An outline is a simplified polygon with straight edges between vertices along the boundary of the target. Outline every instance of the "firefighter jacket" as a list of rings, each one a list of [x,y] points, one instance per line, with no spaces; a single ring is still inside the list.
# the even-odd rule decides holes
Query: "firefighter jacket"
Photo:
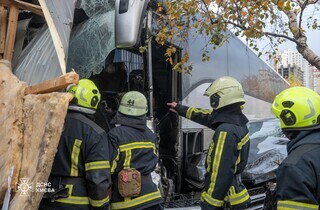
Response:
[[[87,210],[92,209],[110,209],[109,202],[108,189],[111,188],[111,175],[109,157],[109,147],[105,131],[82,113],[72,111],[68,111],[65,121],[64,127],[57,150],[49,179],[56,192],[63,192],[67,188],[67,195],[56,195],[56,201],[52,203],[50,198],[41,201],[40,209],[83,209]]]
[[[295,210],[318,210],[320,203],[320,163],[319,159],[320,149],[320,130],[313,130],[311,131],[300,131],[287,145],[288,155],[286,159],[282,162],[277,171],[277,188],[276,192],[277,202],[277,209],[280,210],[290,209]]]
[[[231,205],[232,209],[242,209],[250,203],[250,198],[246,188],[241,182],[240,173],[243,172],[247,162],[249,150],[249,133],[246,124],[249,120],[243,114],[241,110],[240,103],[236,103],[219,109],[214,111],[200,109],[193,107],[188,107],[178,104],[175,109],[178,111],[178,114],[205,126],[212,128],[215,132],[211,143],[209,149],[206,160],[206,167],[205,188],[201,195],[201,205],[202,209],[208,209],[212,210],[221,209],[226,205]]]
[[[118,125],[108,133],[108,138],[117,150],[117,152],[114,156],[116,157],[112,166],[113,175],[112,176],[113,184],[111,204],[111,209],[128,209],[126,210],[135,209],[135,210],[144,209],[153,206],[158,205],[163,201],[159,190],[152,180],[151,174],[154,170],[158,161],[158,157],[156,151],[156,136],[146,125],[146,121],[145,117],[135,117],[127,116],[118,112],[111,122],[112,123]],[[118,179],[118,173],[123,169],[128,169],[133,168],[137,170],[141,173],[141,188],[140,195],[136,197],[130,197],[124,198],[119,194]]]

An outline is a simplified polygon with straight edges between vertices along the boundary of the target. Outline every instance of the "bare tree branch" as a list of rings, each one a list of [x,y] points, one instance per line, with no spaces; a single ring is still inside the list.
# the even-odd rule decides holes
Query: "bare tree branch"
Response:
[[[241,24],[243,24],[243,23],[240,17],[241,17],[240,13],[239,12],[239,7],[237,3],[235,3],[236,7],[236,11],[238,15],[237,21]]]
[[[228,21],[226,22],[242,30],[247,30],[248,28],[243,25],[240,25],[231,21]]]
[[[209,6],[206,4],[205,0],[202,0],[202,2],[204,5],[206,9],[209,16],[210,21],[213,26],[215,24],[212,17],[211,18],[211,14],[209,10]]]
[[[299,20],[299,28],[301,28],[302,21],[303,13],[305,9],[308,4],[308,2],[310,1],[306,0],[301,7],[301,10]]]
[[[297,0],[297,4],[298,3],[301,8],[303,4],[303,3],[299,0]]]
[[[297,45],[301,45],[300,44],[298,41],[291,37],[285,35],[273,33],[271,32],[263,32],[265,35],[279,38],[283,38],[291,41],[297,44]]]

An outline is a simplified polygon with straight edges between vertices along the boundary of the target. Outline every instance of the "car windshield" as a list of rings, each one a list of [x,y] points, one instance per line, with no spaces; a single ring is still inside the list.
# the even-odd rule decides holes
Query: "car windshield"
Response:
[[[272,136],[279,137],[285,137],[281,130],[280,125],[280,123],[278,119],[269,119],[271,120],[259,121],[254,121],[249,123],[248,126],[251,139],[252,138]]]
[[[280,127],[280,123],[278,119],[269,119],[267,120],[250,122],[248,126],[250,135],[250,141],[251,141],[249,158],[248,163],[255,161],[257,157],[259,157],[264,154],[273,150],[282,154],[286,156],[286,145],[288,140],[282,132]]]

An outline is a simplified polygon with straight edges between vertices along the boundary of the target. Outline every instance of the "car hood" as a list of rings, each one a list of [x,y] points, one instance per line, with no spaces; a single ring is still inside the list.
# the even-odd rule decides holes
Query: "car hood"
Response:
[[[276,173],[275,175],[276,170],[282,161],[286,158],[287,154],[286,144],[289,140],[287,138],[271,136],[257,136],[251,139],[250,146],[250,150],[248,160],[248,162],[244,171],[242,174],[242,178],[244,182],[249,182],[253,184],[257,184],[271,180],[276,179]]]

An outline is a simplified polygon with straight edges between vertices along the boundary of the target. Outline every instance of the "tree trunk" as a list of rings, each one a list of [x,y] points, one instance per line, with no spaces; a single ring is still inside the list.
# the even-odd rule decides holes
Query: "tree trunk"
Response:
[[[287,16],[289,20],[289,27],[294,37],[297,42],[297,44],[296,48],[301,55],[313,66],[314,66],[319,69],[320,69],[320,57],[313,52],[309,47],[307,43],[307,38],[305,34],[302,30],[298,24],[298,19],[296,13],[292,10],[288,11],[284,11]]]

